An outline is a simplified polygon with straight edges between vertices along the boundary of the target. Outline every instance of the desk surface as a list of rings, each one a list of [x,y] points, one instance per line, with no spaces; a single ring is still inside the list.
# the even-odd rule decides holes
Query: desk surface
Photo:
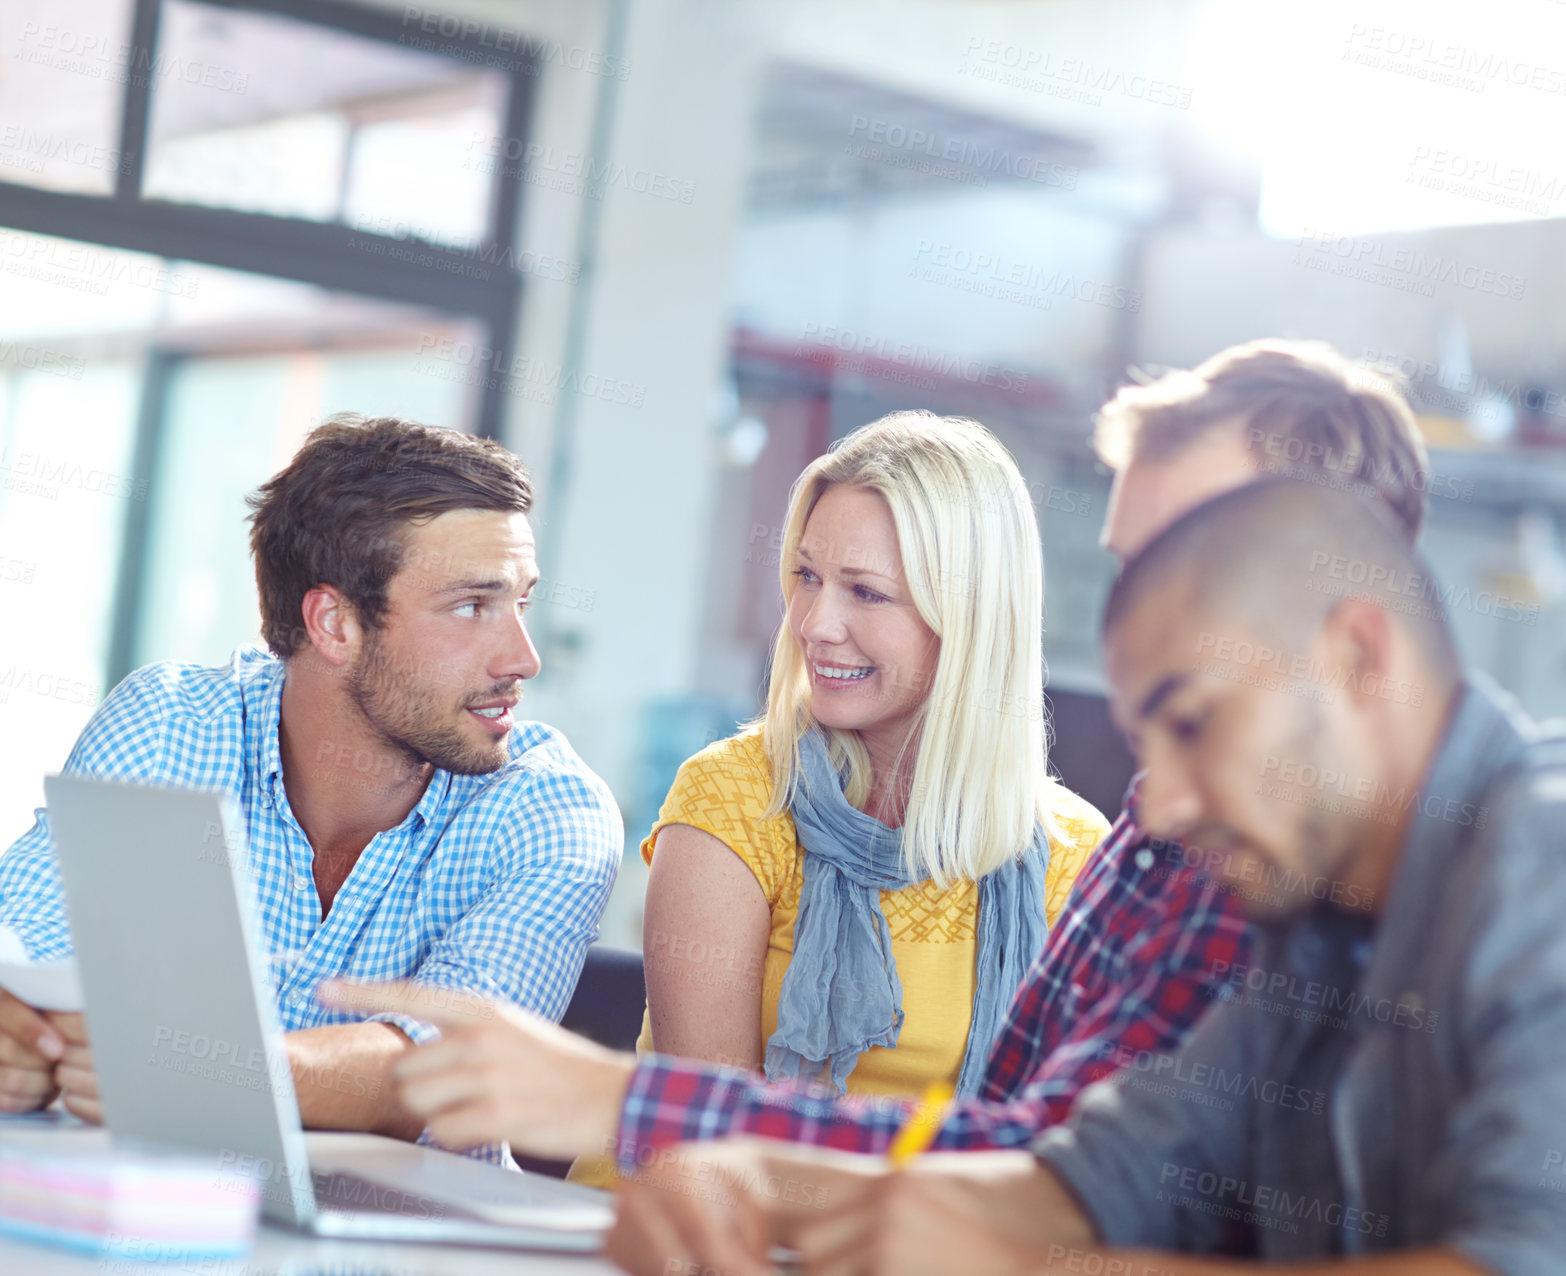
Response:
[[[616,1270],[601,1259],[464,1246],[325,1240],[263,1224],[253,1251],[246,1259],[199,1260],[188,1263],[148,1264],[110,1257],[83,1256],[64,1249],[0,1238],[0,1272],[10,1276],[159,1276],[160,1272],[176,1276],[502,1276],[606,1276]],[[313,1162],[330,1169],[372,1164],[378,1154],[405,1164],[450,1155],[370,1135],[307,1134]],[[50,1147],[107,1147],[108,1133],[95,1127],[0,1118],[0,1142],[41,1142]]]

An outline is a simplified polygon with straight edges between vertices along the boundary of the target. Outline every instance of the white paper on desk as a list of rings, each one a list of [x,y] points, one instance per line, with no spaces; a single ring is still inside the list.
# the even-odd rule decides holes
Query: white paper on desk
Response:
[[[74,957],[43,963],[31,962],[20,938],[12,928],[0,924],[0,985],[24,1002],[38,1009],[61,1011],[82,1011],[85,1005]]]

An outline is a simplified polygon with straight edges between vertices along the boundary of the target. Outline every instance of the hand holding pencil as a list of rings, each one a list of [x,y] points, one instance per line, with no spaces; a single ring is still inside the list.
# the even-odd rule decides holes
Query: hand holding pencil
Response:
[[[920,1103],[894,1139],[888,1151],[888,1160],[894,1170],[901,1170],[931,1146],[944,1121],[948,1106],[954,1094],[953,1085],[944,1081],[935,1081],[928,1086]]]

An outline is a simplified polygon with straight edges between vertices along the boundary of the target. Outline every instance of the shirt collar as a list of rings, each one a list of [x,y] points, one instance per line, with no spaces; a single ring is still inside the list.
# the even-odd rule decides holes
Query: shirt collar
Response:
[[[276,793],[282,781],[282,765],[280,747],[280,727],[281,699],[286,673],[286,663],[274,656],[268,656],[273,665],[264,671],[258,682],[258,694],[253,712],[248,716],[253,754],[259,761],[259,771],[269,790]]]
[[[1506,693],[1484,674],[1475,670],[1458,687],[1443,736],[1431,765],[1417,792],[1418,811],[1410,827],[1389,908],[1395,901],[1405,865],[1413,865],[1413,875],[1428,877],[1433,873],[1443,876],[1444,860],[1485,825],[1485,797],[1494,780],[1515,762],[1534,731],[1531,723]]]
[[[1416,790],[1405,799],[1417,806],[1387,898],[1378,921],[1375,951],[1365,978],[1366,988],[1394,998],[1403,997],[1413,973],[1428,958],[1430,925],[1441,909],[1441,895],[1453,877],[1454,859],[1470,846],[1492,816],[1486,804],[1495,780],[1522,755],[1535,729],[1513,700],[1483,673],[1474,670],[1457,688],[1444,733],[1431,766]]]
[[[452,786],[453,774],[445,769],[436,768],[423,795],[410,813],[426,825],[438,825],[440,813]]]
[[[1452,710],[1422,792],[1470,796],[1480,793],[1539,729],[1510,695],[1482,670],[1468,670],[1454,693]],[[1123,804],[1135,821],[1137,797],[1147,771],[1135,771],[1124,793]],[[1566,719],[1545,724],[1566,735]]]

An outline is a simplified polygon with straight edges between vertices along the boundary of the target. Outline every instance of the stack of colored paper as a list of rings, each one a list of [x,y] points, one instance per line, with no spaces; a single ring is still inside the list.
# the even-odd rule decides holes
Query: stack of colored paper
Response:
[[[176,1261],[244,1255],[253,1245],[259,1213],[260,1185],[252,1178],[216,1166],[213,1159],[189,1154],[166,1154],[99,1148],[67,1152],[14,1143],[0,1143],[0,1233],[90,1252],[151,1261]]]

